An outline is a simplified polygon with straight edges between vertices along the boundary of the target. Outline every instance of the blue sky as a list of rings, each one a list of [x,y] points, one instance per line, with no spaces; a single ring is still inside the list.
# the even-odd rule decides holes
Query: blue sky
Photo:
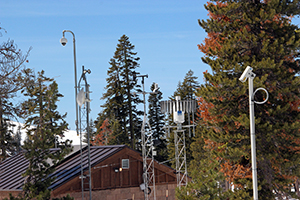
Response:
[[[64,96],[59,103],[59,111],[63,113],[68,112],[67,121],[74,130],[75,112],[73,54],[72,36],[69,32],[65,35],[69,42],[66,46],[62,47],[59,41],[65,28],[75,33],[76,41],[77,73],[81,74],[82,64],[93,72],[87,76],[91,92],[91,111],[90,118],[95,119],[100,111],[103,103],[100,99],[106,86],[107,70],[109,66],[108,62],[113,57],[119,38],[124,34],[128,36],[140,58],[138,71],[142,74],[148,74],[149,78],[145,80],[145,86],[148,91],[152,82],[157,82],[166,100],[176,90],[178,82],[183,80],[186,73],[191,69],[198,78],[199,83],[203,83],[203,72],[210,68],[201,61],[202,55],[196,45],[202,43],[206,36],[205,32],[198,24],[198,19],[207,19],[207,12],[204,8],[205,0],[142,0],[107,0],[103,1],[81,0],[28,0],[24,1],[10,0],[0,0],[0,25],[7,31],[2,33],[1,42],[11,38],[24,53],[32,46],[29,58],[29,63],[25,65],[37,71],[45,70],[46,76],[55,78],[59,86],[59,90]]]
[[[14,41],[23,52],[32,47],[29,58],[29,63],[25,65],[37,71],[45,70],[46,76],[55,78],[59,86],[59,90],[64,96],[59,103],[59,111],[63,113],[68,112],[67,121],[72,129],[74,129],[75,111],[73,53],[72,36],[69,32],[65,35],[69,43],[63,48],[59,41],[62,36],[62,31],[66,29],[74,32],[76,40],[77,72],[79,77],[83,65],[93,72],[87,76],[90,86],[92,100],[90,118],[95,119],[100,111],[103,103],[100,99],[106,86],[107,70],[109,66],[108,62],[113,57],[119,38],[124,34],[128,36],[140,58],[140,67],[138,71],[142,74],[148,74],[149,78],[145,80],[145,86],[148,91],[152,82],[157,82],[166,100],[176,89],[178,82],[183,79],[189,69],[193,70],[201,83],[203,79],[203,72],[209,67],[201,62],[201,55],[196,46],[205,39],[205,33],[199,25],[197,20],[207,18],[207,13],[203,6],[206,1],[160,0],[130,0],[124,1],[118,0],[92,1],[66,0],[62,1],[54,0],[28,0],[24,1],[8,0],[0,0],[0,26],[6,30],[0,38],[2,42],[10,38]]]

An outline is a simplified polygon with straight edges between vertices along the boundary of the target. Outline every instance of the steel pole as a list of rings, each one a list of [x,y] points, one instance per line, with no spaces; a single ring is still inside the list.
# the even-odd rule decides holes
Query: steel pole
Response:
[[[253,85],[253,81],[254,77],[252,76],[251,76],[247,79],[249,79],[249,103],[250,121],[250,130],[251,148],[252,167],[253,186],[253,198],[254,200],[258,200],[257,178],[257,174],[256,155],[256,150],[255,131],[255,125],[254,108]]]
[[[78,124],[78,104],[76,100],[77,96],[77,72],[76,55],[75,35],[72,31],[68,30],[63,30],[63,37],[65,37],[65,32],[68,32],[72,34],[73,38],[73,49],[74,67],[74,73],[75,87],[74,85],[75,91],[75,106],[76,114],[75,125],[77,136],[79,135]],[[84,199],[83,178],[82,161],[82,137],[80,134],[80,146],[81,164],[81,178],[82,196],[82,200]],[[81,135],[81,132],[80,133]]]
[[[76,113],[76,120],[75,122],[77,135],[78,133],[78,105],[76,100],[77,94],[77,73],[76,56],[76,50],[75,39],[75,35],[72,31],[68,30],[63,30],[63,37],[65,36],[65,32],[70,32],[72,34],[73,38],[73,49],[74,65],[74,72],[75,88],[75,97]]]
[[[92,200],[92,191],[91,174],[91,164],[90,147],[90,135],[89,120],[90,104],[89,90],[89,86],[86,80],[85,79],[86,83],[85,82],[86,86],[86,91],[87,99],[88,99],[86,108],[87,112],[87,131],[88,147],[88,160],[89,176],[89,199]]]

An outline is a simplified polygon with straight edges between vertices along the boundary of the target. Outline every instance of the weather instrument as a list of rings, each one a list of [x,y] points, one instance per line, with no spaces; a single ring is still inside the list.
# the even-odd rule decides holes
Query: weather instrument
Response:
[[[189,128],[189,135],[191,138],[191,126],[193,129],[193,134],[195,131],[194,114],[197,108],[197,103],[195,99],[187,100],[181,100],[181,96],[176,96],[174,101],[161,101],[160,104],[162,113],[168,114],[169,115],[173,115],[173,122],[177,124],[177,126],[173,126],[167,125],[168,131],[170,131],[170,128],[178,128],[174,132],[175,155],[176,166],[177,186],[180,187],[186,185],[188,181],[187,176],[186,152],[185,137],[185,131],[182,127]],[[188,117],[188,125],[182,126],[185,121],[185,113]],[[191,120],[190,119],[190,115],[192,115],[193,124],[190,124]]]

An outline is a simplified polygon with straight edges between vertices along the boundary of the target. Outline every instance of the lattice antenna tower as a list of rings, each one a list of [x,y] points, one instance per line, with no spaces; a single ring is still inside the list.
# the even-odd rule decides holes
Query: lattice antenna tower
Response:
[[[83,193],[85,186],[83,185],[87,184],[89,189],[89,200],[93,199],[92,198],[92,194],[91,173],[91,167],[90,146],[90,133],[89,120],[90,106],[90,102],[91,102],[89,94],[90,94],[89,87],[90,86],[87,82],[86,75],[86,73],[90,74],[91,72],[89,69],[85,70],[83,65],[82,67],[82,74],[78,83],[78,89],[80,89],[77,95],[76,100],[78,104],[79,108],[79,128],[78,128],[80,133],[81,161],[81,177],[80,175],[81,180],[82,194],[82,199],[84,199]],[[82,136],[83,132],[87,134],[87,139],[88,149],[87,154],[89,155],[83,155],[82,152]],[[88,173],[85,177],[83,174],[83,169],[85,168],[86,164],[86,158],[88,158]],[[83,158],[85,158],[85,163],[83,159]]]
[[[188,182],[187,175],[186,150],[185,139],[185,130],[181,128],[185,127],[189,129],[189,135],[191,138],[191,128],[193,128],[193,136],[195,132],[194,114],[197,108],[197,104],[196,100],[181,100],[181,96],[176,96],[174,101],[168,100],[170,101],[161,101],[160,104],[161,108],[161,112],[169,115],[173,114],[173,120],[178,126],[170,126],[169,123],[167,127],[169,131],[171,127],[172,128],[178,128],[174,132],[175,155],[176,169],[177,183],[177,187],[185,186]],[[188,119],[189,125],[182,126],[185,120],[184,114],[188,114]],[[194,123],[190,124],[190,114],[192,114],[192,119]]]
[[[145,190],[144,191],[144,198],[145,200],[149,200],[151,199],[156,200],[155,178],[154,158],[154,154],[153,133],[148,119],[146,113],[146,101],[145,97],[147,93],[148,94],[155,93],[158,88],[157,84],[155,84],[155,89],[151,92],[145,92],[144,81],[144,77],[148,78],[148,75],[139,75],[136,73],[133,74],[133,77],[134,81],[137,77],[141,77],[142,79],[141,84],[142,82],[142,87],[143,91],[142,92],[134,93],[134,95],[137,94],[143,94],[144,113],[143,122],[141,130],[142,144],[143,169],[143,178],[144,184],[141,185],[141,189]]]

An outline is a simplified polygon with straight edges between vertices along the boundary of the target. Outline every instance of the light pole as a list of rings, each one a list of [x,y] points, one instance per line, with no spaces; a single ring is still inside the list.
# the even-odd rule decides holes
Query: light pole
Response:
[[[75,126],[77,135],[79,135],[78,126],[78,105],[76,100],[77,96],[77,74],[76,57],[76,50],[75,39],[75,35],[72,31],[68,30],[63,30],[62,32],[63,36],[60,40],[60,44],[61,42],[62,46],[64,46],[66,45],[68,41],[67,40],[65,37],[65,32],[70,32],[73,36],[73,47],[74,65],[74,71],[75,87],[74,85],[75,91],[75,101],[76,115]],[[83,177],[82,160],[82,137],[80,134],[80,144],[81,162],[81,178],[82,196],[82,200],[84,199]]]
[[[78,105],[76,100],[77,94],[77,74],[76,57],[76,50],[75,39],[75,35],[72,31],[68,30],[63,30],[63,33],[62,31],[63,36],[60,40],[61,43],[64,47],[67,43],[67,39],[65,37],[65,32],[70,32],[73,36],[73,48],[74,64],[74,73],[75,87],[74,85],[75,91],[75,97],[76,113],[76,120],[75,122],[77,135],[78,133]]]
[[[254,103],[261,104],[265,103],[268,99],[268,94],[267,90],[263,88],[259,88],[254,91],[256,92],[253,92],[253,79],[254,79],[256,75],[252,72],[253,68],[249,66],[247,66],[247,67],[239,79],[241,82],[245,82],[248,78],[249,80],[249,102],[250,122],[250,129],[251,149],[252,167],[253,187],[253,198],[254,200],[258,200],[257,178],[257,174],[256,155],[256,150],[255,131],[255,127],[254,108]],[[254,99],[255,93],[260,90],[261,90],[265,91],[267,96],[265,100],[261,102],[256,102]]]

